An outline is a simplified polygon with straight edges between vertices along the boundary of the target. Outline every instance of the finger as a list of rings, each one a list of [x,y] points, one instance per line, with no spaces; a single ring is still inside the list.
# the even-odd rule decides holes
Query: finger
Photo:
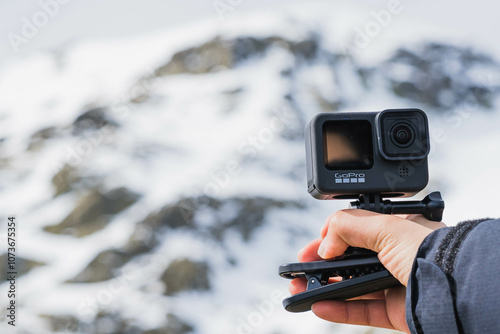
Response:
[[[354,209],[338,211],[329,218],[328,232],[318,248],[318,253],[322,258],[327,259],[342,255],[348,246],[360,247],[376,251],[380,260],[384,265],[402,284],[406,286],[416,252],[421,243],[433,230],[424,226],[396,216],[381,214],[363,210]]]
[[[300,277],[292,280],[289,285],[289,291],[291,294],[295,294],[306,291],[307,289],[307,281],[305,277]],[[340,282],[343,279],[340,277],[331,277],[328,282],[329,284],[336,283]]]
[[[330,219],[332,215],[330,215],[323,226],[322,227],[320,234],[321,235],[321,239],[324,239],[327,233]]]
[[[406,291],[407,291],[405,287],[394,287],[396,288],[385,289],[385,294],[386,300],[390,300],[391,302],[386,304],[387,313],[390,315],[391,322],[396,329],[409,333],[409,329],[406,322],[406,309],[405,311],[406,303]]]
[[[386,308],[386,304],[384,300],[356,300],[354,301],[321,301],[312,305],[312,312],[320,318],[328,321],[347,324],[369,326],[385,328],[391,329],[395,329],[389,319]]]
[[[426,219],[423,215],[417,214],[398,214],[393,216],[409,220],[431,229],[436,230],[443,227],[447,227],[446,226],[443,222],[439,222],[433,221]],[[321,232],[321,239],[325,238],[326,235],[328,230],[329,224],[329,222],[333,215],[331,215],[322,227]]]
[[[342,277],[338,276],[333,276],[335,277],[330,277],[328,280],[328,284],[341,282],[343,279]]]
[[[307,280],[303,277],[299,277],[301,278],[296,278],[291,281],[289,285],[289,292],[293,295],[307,290]],[[357,300],[378,299],[385,299],[385,295],[384,290],[372,293],[349,299],[350,300]],[[329,279],[328,284],[334,284],[343,280],[339,277],[334,277]]]
[[[322,260],[322,259],[318,254],[318,248],[322,240],[323,239],[317,239],[310,242],[303,248],[298,252],[298,260],[301,262],[308,262]]]
[[[385,299],[385,291],[383,290],[381,291],[379,291],[372,293],[348,299],[348,301],[357,300],[370,300]]]
[[[381,214],[359,209],[350,209],[348,210],[341,210],[330,216],[328,222],[328,231],[318,250],[319,255],[325,259],[331,258],[342,255],[348,246],[360,247],[370,249],[376,252],[380,252],[388,243],[395,243],[413,241],[418,239],[421,242],[432,230],[419,224],[411,224],[407,220],[394,216]]]
[[[394,288],[385,290],[386,298],[393,300],[389,305],[385,300],[365,300],[343,301],[323,301],[313,304],[312,311],[319,317],[326,320],[334,322],[358,325],[372,326],[399,330],[408,333],[409,330],[405,320],[405,288]]]
[[[293,295],[306,291],[307,283],[308,282],[304,279],[306,278],[296,278],[291,281],[289,285],[289,292]]]
[[[289,285],[288,289],[289,289],[290,294],[295,295],[295,294],[303,292],[307,290],[307,281],[306,279],[301,277],[302,278],[297,278],[292,280]],[[385,299],[385,291],[383,290],[381,291],[380,291],[349,299],[349,301],[356,300],[378,300]],[[339,281],[333,281],[330,283],[334,283]]]

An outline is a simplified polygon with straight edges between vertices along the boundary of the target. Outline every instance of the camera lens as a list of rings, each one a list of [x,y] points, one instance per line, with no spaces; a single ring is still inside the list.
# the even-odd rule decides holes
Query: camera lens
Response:
[[[414,140],[415,137],[413,128],[408,124],[404,123],[397,123],[391,130],[391,139],[395,145],[399,146],[400,147],[406,147],[412,144]]]
[[[427,119],[424,113],[418,109],[397,109],[395,110],[384,110],[378,116],[378,127],[377,132],[381,157],[388,160],[419,160],[424,158],[428,155],[429,149],[429,140]]]

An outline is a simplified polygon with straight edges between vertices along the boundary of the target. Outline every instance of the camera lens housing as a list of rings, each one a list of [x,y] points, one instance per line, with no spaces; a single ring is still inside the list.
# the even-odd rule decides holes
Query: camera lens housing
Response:
[[[416,160],[421,159],[427,155],[429,151],[429,140],[427,119],[424,113],[418,109],[407,109],[400,112],[395,111],[387,112],[383,111],[378,116],[378,135],[381,150],[379,152],[382,157],[389,160]]]

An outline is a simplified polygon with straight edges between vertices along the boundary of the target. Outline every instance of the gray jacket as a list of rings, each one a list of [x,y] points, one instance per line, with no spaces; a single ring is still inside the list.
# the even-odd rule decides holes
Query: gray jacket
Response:
[[[406,300],[406,317],[411,333],[439,334],[468,333],[500,333],[500,220],[483,219],[463,222],[454,227],[441,228],[430,234],[421,245],[414,263],[408,284]]]

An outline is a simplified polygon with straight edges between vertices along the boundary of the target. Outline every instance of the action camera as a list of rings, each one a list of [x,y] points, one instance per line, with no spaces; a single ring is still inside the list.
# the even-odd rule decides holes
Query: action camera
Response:
[[[383,197],[409,197],[424,189],[428,182],[428,169],[427,158],[429,151],[429,140],[428,121],[424,111],[417,109],[390,109],[378,112],[343,112],[318,114],[307,124],[305,133],[308,192],[317,199],[344,199],[357,198],[363,194],[377,194]]]
[[[367,210],[383,214],[420,214],[431,221],[441,221],[445,204],[439,191],[432,192],[421,200],[409,200],[391,201],[385,197],[407,197],[412,196],[424,188],[428,182],[428,171],[427,158],[429,151],[429,135],[427,118],[423,111],[416,109],[392,109],[379,112],[357,112],[325,113],[315,116],[308,124],[305,131],[308,190],[316,199],[357,199],[350,203],[350,208]],[[402,285],[381,263],[376,253],[366,249],[349,247],[342,256],[327,260],[285,264],[279,267],[279,274],[287,279],[301,278],[307,281],[306,290],[283,300],[283,305],[289,312],[302,312],[310,310],[314,303],[324,300],[345,300]]]

